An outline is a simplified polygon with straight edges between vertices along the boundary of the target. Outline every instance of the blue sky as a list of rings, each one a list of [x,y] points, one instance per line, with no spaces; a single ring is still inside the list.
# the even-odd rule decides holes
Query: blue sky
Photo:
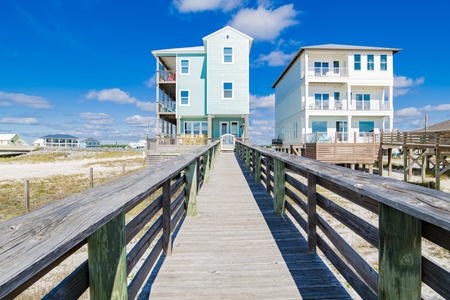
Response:
[[[29,142],[49,133],[68,133],[81,138],[92,137],[107,143],[126,143],[145,138],[148,124],[152,136],[155,122],[155,58],[150,54],[152,50],[182,47],[201,46],[203,37],[227,25],[232,26],[254,38],[251,54],[250,87],[251,96],[250,137],[253,144],[269,143],[274,136],[274,90],[270,88],[299,47],[329,43],[402,48],[394,57],[395,89],[394,107],[395,111],[394,127],[403,131],[423,126],[425,112],[429,115],[430,125],[450,118],[450,32],[450,1],[361,1],[351,0],[293,1],[261,0],[256,1],[218,0],[185,0],[163,1],[135,0],[130,1],[104,0],[0,0],[0,133],[17,133]]]

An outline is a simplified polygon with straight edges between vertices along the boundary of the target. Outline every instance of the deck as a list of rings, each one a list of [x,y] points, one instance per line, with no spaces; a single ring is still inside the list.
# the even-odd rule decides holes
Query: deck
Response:
[[[211,172],[208,183],[204,184],[197,197],[198,216],[185,218],[174,240],[172,255],[160,259],[143,290],[139,299],[188,299],[302,299],[352,299],[323,262],[316,254],[308,253],[307,243],[290,219],[273,214],[273,198],[267,194],[263,185],[254,183],[253,173],[240,166],[234,153],[222,153],[218,157],[214,168]]]

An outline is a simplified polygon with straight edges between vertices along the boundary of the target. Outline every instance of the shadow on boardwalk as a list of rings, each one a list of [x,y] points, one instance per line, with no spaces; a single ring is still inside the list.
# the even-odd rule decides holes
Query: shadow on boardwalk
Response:
[[[198,200],[199,214],[196,218],[186,218],[181,229],[178,227],[174,234],[174,251],[171,257],[160,257],[138,299],[158,298],[167,299],[297,299],[301,296],[305,299],[352,299],[320,258],[315,254],[308,253],[306,240],[287,216],[276,216],[273,212],[273,199],[266,191],[263,185],[255,183],[252,172],[245,169],[239,159],[231,153],[221,154],[211,175],[210,182],[205,185]]]
[[[270,230],[290,272],[304,300],[305,299],[352,299],[351,297],[317,254],[308,252],[307,242],[298,229],[287,216],[276,216],[273,212],[273,197],[267,193],[265,187],[259,183],[255,183],[254,174],[249,170],[245,169],[245,165],[237,156],[236,158],[240,167],[251,190],[255,200]]]

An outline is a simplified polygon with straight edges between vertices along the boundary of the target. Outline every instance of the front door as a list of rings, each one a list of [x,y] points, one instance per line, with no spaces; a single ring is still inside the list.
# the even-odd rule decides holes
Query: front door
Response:
[[[228,122],[221,122],[220,125],[220,136],[227,134],[229,134]]]

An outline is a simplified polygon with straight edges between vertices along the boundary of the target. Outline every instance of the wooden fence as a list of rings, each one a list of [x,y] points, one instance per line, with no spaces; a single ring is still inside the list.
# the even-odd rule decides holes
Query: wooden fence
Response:
[[[45,299],[76,299],[89,288],[91,299],[110,299],[113,294],[116,299],[135,298],[160,254],[170,255],[172,246],[171,237],[177,223],[183,216],[196,214],[196,195],[203,182],[207,181],[210,169],[218,152],[218,142],[214,142],[160,164],[71,196],[42,208],[19,217],[0,223],[0,299],[12,299],[84,245],[88,244],[88,259],[77,268],[50,292]],[[129,222],[125,225],[125,214],[161,189],[162,193]],[[137,243],[126,254],[126,245],[142,234]],[[150,246],[152,252],[146,257],[142,256]],[[138,262],[143,260],[143,264],[136,270]],[[127,276],[132,277],[128,283]]]
[[[429,258],[422,255],[422,237],[447,254],[450,249],[450,198],[448,194],[388,178],[379,177],[306,158],[287,154],[256,146],[237,142],[237,153],[244,160],[247,168],[252,168],[256,181],[264,183],[268,193],[272,193],[274,198],[274,213],[284,215],[286,210],[307,235],[309,251],[315,253],[318,247],[344,278],[363,299],[421,299],[422,281],[438,294],[447,299],[450,299],[450,273],[446,264],[438,265]],[[378,251],[378,262],[373,267],[339,232],[343,226],[364,240]],[[378,217],[378,228],[363,218],[359,212],[362,208]],[[336,199],[346,199],[354,209],[345,209]],[[338,221],[340,226],[333,227],[330,223],[330,219]]]

